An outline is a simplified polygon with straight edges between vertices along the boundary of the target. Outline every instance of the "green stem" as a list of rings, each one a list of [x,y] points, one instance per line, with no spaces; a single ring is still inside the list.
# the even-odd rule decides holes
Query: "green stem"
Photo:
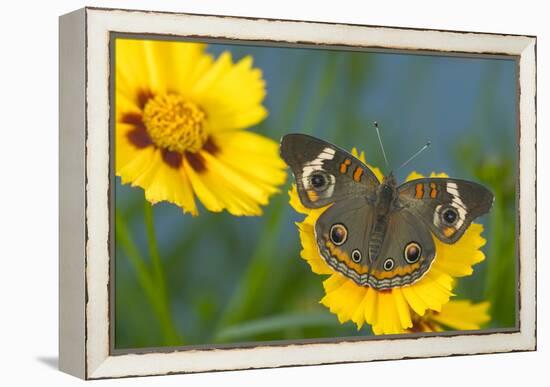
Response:
[[[156,237],[154,223],[153,206],[146,200],[144,200],[144,218],[148,240],[149,252],[152,263],[152,275],[157,286],[155,294],[158,305],[158,315],[165,340],[166,345],[181,345],[183,341],[178,332],[173,321],[166,284],[165,275],[161,258],[158,249],[158,245]]]
[[[145,292],[146,296],[157,316],[163,337],[164,345],[181,345],[183,341],[176,328],[173,322],[166,290],[165,278],[155,236],[152,209],[146,207],[152,207],[145,201],[145,223],[147,231],[149,248],[152,264],[151,268],[146,263],[144,259],[132,238],[131,234],[123,217],[116,213],[116,236],[124,252],[128,257],[131,264],[136,271],[139,284]]]
[[[138,281],[141,286],[147,295],[152,294],[154,287],[146,264],[138,249],[132,239],[124,218],[117,212],[116,215],[116,229],[115,227],[116,240],[120,245],[125,254],[128,258],[130,263],[136,272]]]
[[[155,232],[154,221],[153,208],[151,204],[144,199],[144,217],[148,242],[149,253],[152,264],[153,275],[158,286],[159,293],[161,293],[163,297],[166,297],[166,285],[162,262],[160,255],[158,251],[158,246]]]

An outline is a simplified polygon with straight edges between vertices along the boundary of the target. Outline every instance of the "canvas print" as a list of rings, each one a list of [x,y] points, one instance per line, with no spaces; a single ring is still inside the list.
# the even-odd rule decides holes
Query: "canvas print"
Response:
[[[110,76],[112,117],[114,266],[111,286],[114,350],[134,350],[164,347],[198,348],[337,340],[367,340],[390,335],[458,334],[486,330],[517,328],[517,121],[517,61],[511,57],[447,55],[405,52],[354,50],[336,47],[252,45],[237,41],[207,42],[121,34],[113,38]]]

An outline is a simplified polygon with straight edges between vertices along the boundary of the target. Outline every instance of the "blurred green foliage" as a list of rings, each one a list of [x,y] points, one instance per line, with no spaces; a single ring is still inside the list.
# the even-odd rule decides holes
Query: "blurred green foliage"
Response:
[[[236,58],[251,54],[266,79],[268,91],[265,103],[270,113],[268,118],[253,130],[277,140],[284,134],[292,131],[314,134],[349,150],[353,145],[366,152],[368,162],[379,167],[384,165],[372,128],[372,121],[379,120],[390,161],[401,162],[429,138],[434,146],[409,167],[421,172],[444,171],[451,176],[478,181],[488,186],[495,193],[495,204],[490,214],[478,220],[485,224],[486,260],[475,267],[474,275],[461,280],[455,293],[461,298],[492,302],[490,327],[509,327],[515,325],[516,254],[515,237],[516,207],[516,159],[515,62],[499,60],[278,48],[212,45],[209,49],[216,54],[229,49]],[[183,215],[178,207],[163,202],[153,207],[144,200],[142,189],[124,186],[116,179],[115,299],[115,348],[131,348],[371,335],[368,326],[359,331],[351,322],[342,325],[319,301],[323,296],[322,277],[312,273],[305,261],[300,258],[301,245],[294,222],[302,220],[288,205],[289,180],[278,195],[274,196],[261,217],[234,217],[224,213],[210,213],[202,208],[198,217]],[[404,179],[409,171],[399,171],[398,178]]]

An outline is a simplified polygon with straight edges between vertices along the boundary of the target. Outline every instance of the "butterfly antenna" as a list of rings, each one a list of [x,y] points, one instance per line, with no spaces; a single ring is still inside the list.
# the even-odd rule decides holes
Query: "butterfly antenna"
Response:
[[[430,147],[431,143],[429,140],[426,144],[401,165],[398,169],[400,169],[407,165],[408,164],[415,158],[428,148]]]
[[[377,121],[374,121],[374,127],[375,127],[379,142],[382,152],[386,165],[389,169],[389,163],[384,149],[380,133]]]

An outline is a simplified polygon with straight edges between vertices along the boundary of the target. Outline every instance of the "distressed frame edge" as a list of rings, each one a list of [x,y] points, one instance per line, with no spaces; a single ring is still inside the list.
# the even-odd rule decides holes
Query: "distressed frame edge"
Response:
[[[59,370],[80,378],[86,378],[85,315],[86,294],[85,273],[85,245],[86,241],[85,208],[85,130],[80,130],[86,127],[86,70],[85,66],[86,52],[85,43],[86,39],[85,28],[86,10],[83,8],[59,17],[58,33],[59,43],[59,196],[59,308],[58,312],[59,324],[58,350],[59,354]]]
[[[346,22],[334,22],[318,20],[290,19],[286,19],[237,15],[216,15],[199,13],[163,10],[163,11],[140,9],[135,9],[112,7],[90,6],[85,6],[85,10],[104,12],[120,11],[128,13],[134,12],[137,13],[184,16],[203,17],[210,17],[222,19],[230,19],[256,21],[279,22],[304,23],[321,25],[359,27],[380,28],[417,31],[427,31],[444,32],[460,34],[492,35],[494,36],[531,38],[536,39],[536,35],[509,33],[504,33],[484,31],[469,31],[434,28],[409,27],[401,26],[391,26],[372,24],[362,24]]]
[[[497,39],[523,38],[521,48],[507,55],[518,55],[520,68],[519,77],[520,140],[518,145],[521,150],[519,163],[522,172],[518,178],[520,182],[520,247],[521,251],[520,258],[521,271],[519,280],[521,287],[520,295],[521,305],[520,313],[521,329],[519,333],[506,333],[486,334],[483,338],[497,336],[508,344],[501,348],[495,348],[472,352],[441,350],[426,354],[419,354],[412,357],[429,357],[484,353],[536,350],[536,234],[536,193],[533,187],[533,180],[536,184],[536,37],[512,35],[496,35]],[[366,356],[330,359],[306,361],[301,357],[302,361],[293,360],[291,355],[287,361],[253,366],[249,360],[238,365],[217,368],[213,367],[201,368],[196,360],[189,357],[189,367],[181,367],[184,352],[118,355],[112,356],[109,352],[109,339],[99,344],[89,338],[104,337],[104,332],[88,332],[89,345],[86,349],[86,363],[89,371],[84,377],[92,379],[114,377],[156,375],[175,373],[198,372],[307,365],[409,358],[407,355],[377,354],[374,359]],[[126,360],[131,363],[141,356],[152,358],[158,356],[179,356],[179,367],[164,369],[160,367],[152,372],[134,373],[119,370],[121,366],[128,367]],[[264,346],[260,343],[257,347],[226,350],[220,349],[186,352],[192,357],[207,352],[224,352],[230,355],[235,351],[250,354],[249,351],[269,353],[273,351],[274,347]],[[109,34],[108,23],[101,25],[101,16],[115,11],[87,7],[86,14],[91,12],[100,17],[97,21],[99,29],[95,31]],[[224,19],[229,17],[220,16],[177,14],[168,14],[171,16],[210,20],[214,18]],[[318,343],[305,345],[317,352],[325,346],[329,349],[342,344],[329,344]],[[525,249],[526,245],[532,248],[530,253],[533,257],[532,267],[523,265],[529,254]],[[465,337],[459,336],[454,338],[421,338],[435,344],[444,340]],[[288,21],[288,24],[311,24],[313,29],[317,22]],[[408,33],[410,29],[395,27],[379,27]],[[272,19],[258,19],[257,23],[281,23]],[[90,33],[89,25],[86,25],[86,34],[93,36],[96,44],[100,38]],[[93,164],[87,151],[87,173],[92,171],[89,166]],[[373,347],[372,342],[345,343],[359,346],[367,344]],[[87,150],[95,148],[94,142],[90,142],[87,135]],[[88,310],[89,302],[87,306],[86,321],[91,320],[88,312],[94,313],[94,308]],[[250,20],[231,17],[231,23]],[[398,340],[402,342],[417,342],[416,338]],[[116,10],[117,13],[141,13],[131,10],[124,11]],[[90,267],[86,267],[86,277],[96,277],[89,272]],[[526,294],[523,287],[530,282],[531,287]],[[87,98],[91,101],[95,100],[88,91]],[[148,14],[163,15],[152,11],[144,11]],[[432,32],[450,33],[448,31],[426,30]],[[352,28],[371,28],[367,26],[352,26]],[[485,33],[468,33],[480,37]],[[87,216],[94,213],[86,207]],[[533,307],[528,312],[524,308],[529,305]],[[526,169],[522,167],[525,162],[530,162]],[[528,222],[524,219],[526,215],[531,218]],[[333,24],[323,23],[324,28]],[[96,154],[105,150],[98,148]],[[89,110],[86,119],[89,125]],[[85,195],[90,195],[89,186]],[[109,323],[106,315],[107,331]],[[92,288],[90,294],[96,295]],[[102,269],[95,267],[95,272]],[[534,152],[530,153],[532,144]],[[290,345],[285,348],[298,346]],[[384,343],[385,339],[378,342]],[[457,34],[469,34],[463,32]],[[89,49],[87,45],[86,55]],[[334,26],[343,27],[339,24]]]
[[[517,179],[519,183],[519,214],[518,218],[519,238],[519,263],[518,274],[519,298],[518,302],[519,324],[521,330],[530,333],[529,342],[530,350],[536,351],[537,347],[537,40],[535,36],[523,49],[520,56],[518,76],[519,108],[519,137],[518,143],[519,159],[519,175]]]

